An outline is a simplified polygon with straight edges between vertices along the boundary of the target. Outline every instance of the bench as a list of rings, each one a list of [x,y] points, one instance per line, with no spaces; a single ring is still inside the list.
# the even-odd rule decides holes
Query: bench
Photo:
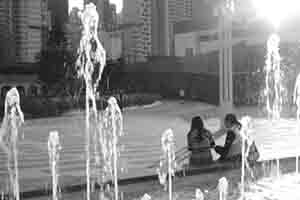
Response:
[[[228,169],[237,168],[241,166],[241,164],[240,160],[233,160],[229,159],[224,161],[222,161],[200,162],[194,165],[195,164],[190,163],[192,152],[188,150],[188,147],[184,147],[175,152],[175,160],[180,171],[184,174],[187,172],[191,174],[196,173],[196,174],[205,171],[211,171],[219,169],[224,169],[224,168]],[[158,168],[161,160],[156,161],[147,167],[151,169]],[[203,151],[207,151],[207,149],[211,149],[211,147],[202,147]],[[201,147],[200,150],[201,152]]]

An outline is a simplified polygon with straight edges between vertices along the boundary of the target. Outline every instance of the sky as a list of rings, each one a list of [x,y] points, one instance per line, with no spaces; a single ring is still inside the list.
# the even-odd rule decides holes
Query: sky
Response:
[[[79,9],[83,9],[83,0],[69,0],[69,12],[71,11],[73,7],[78,7]],[[118,14],[119,13],[120,13],[123,7],[123,0],[110,0],[110,3],[116,4],[117,10],[116,8]]]

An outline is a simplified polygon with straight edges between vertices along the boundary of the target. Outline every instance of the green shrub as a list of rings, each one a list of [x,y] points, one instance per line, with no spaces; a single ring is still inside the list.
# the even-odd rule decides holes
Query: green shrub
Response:
[[[58,112],[61,113],[68,111],[74,108],[75,108],[75,104],[74,100],[73,100],[70,98],[60,98],[59,100],[54,103],[56,103]]]
[[[56,103],[50,99],[45,98],[33,97],[25,97],[21,99],[21,108],[26,117],[35,118],[45,117],[56,116],[58,113],[58,107]]]
[[[75,103],[75,101],[69,98],[54,98],[32,97],[21,97],[21,108],[26,118],[32,118],[51,117],[56,116],[64,112],[68,111],[72,109],[77,108],[85,109],[85,97],[81,97],[78,104]],[[157,99],[158,100],[162,98],[158,95],[138,93],[132,94],[123,94],[123,107],[138,106],[154,103]],[[107,107],[107,101],[110,96],[101,96],[96,102],[98,110],[103,109]],[[4,100],[0,100],[0,116],[3,116],[4,112]],[[119,94],[115,94],[115,98],[119,101]]]

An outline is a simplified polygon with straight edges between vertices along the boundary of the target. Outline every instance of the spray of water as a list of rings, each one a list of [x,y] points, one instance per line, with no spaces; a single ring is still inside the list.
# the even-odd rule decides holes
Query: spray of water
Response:
[[[279,47],[280,39],[279,35],[273,33],[269,38],[267,42],[267,55],[265,67],[266,73],[266,77],[265,81],[266,85],[265,91],[266,99],[266,106],[268,114],[268,118],[272,120],[272,121],[276,120],[280,120],[280,116],[282,108],[284,91],[283,82],[283,73],[281,69],[280,63],[281,59],[279,52]],[[277,176],[279,179],[280,170],[279,166],[280,162],[278,157],[276,161],[277,169]]]
[[[166,180],[168,175],[168,184],[169,200],[172,200],[172,177],[175,176],[175,171],[177,167],[175,159],[175,141],[173,132],[171,129],[167,129],[162,135],[161,139],[162,151],[162,155],[160,161],[159,167],[157,170],[158,175],[160,183],[160,184],[164,185],[165,189],[167,189],[167,183],[166,185],[167,180]]]
[[[90,200],[90,134],[90,101],[92,104],[92,111],[96,120],[98,118],[97,114],[96,97],[96,91],[103,72],[106,61],[106,53],[98,37],[98,30],[99,16],[97,12],[96,7],[93,3],[86,4],[82,13],[79,13],[83,27],[82,35],[78,51],[78,57],[76,62],[76,66],[78,74],[80,78],[84,78],[86,89],[85,96],[86,94],[86,114],[85,118],[86,134],[86,160],[87,194],[87,199]]]
[[[58,175],[59,177],[58,170],[59,152],[59,151],[61,148],[59,141],[59,133],[56,131],[52,131],[54,132],[50,132],[48,140],[48,147],[49,163],[52,176],[52,199],[54,200],[58,200]]]
[[[299,73],[296,79],[295,85],[294,87],[293,98],[293,102],[297,107],[296,118],[299,123],[300,117],[300,73]]]
[[[18,166],[18,151],[17,147],[18,135],[18,130],[20,126],[24,123],[24,116],[21,110],[20,105],[20,97],[18,92],[16,88],[13,88],[7,92],[5,100],[5,107],[4,116],[2,124],[0,131],[0,147],[6,152],[8,159],[7,165],[9,174],[10,184],[11,190],[13,191],[13,195],[16,200],[20,199],[19,195]]]
[[[197,188],[195,191],[195,200],[204,200],[204,195],[200,188]]]
[[[114,185],[114,194],[115,200],[119,200],[118,177],[118,169],[117,165],[119,154],[120,154],[118,146],[119,141],[119,137],[123,135],[123,120],[122,113],[118,105],[117,101],[114,97],[110,97],[108,101],[108,105],[104,113],[103,122],[104,120],[103,134],[100,138],[101,146],[101,150],[102,156],[104,160],[103,165],[103,175],[107,177],[110,176],[112,177]]]
[[[223,177],[219,179],[218,184],[219,196],[219,200],[225,200],[227,199],[228,187],[228,182],[226,178],[224,177]]]
[[[151,200],[152,199],[151,196],[146,193],[146,195],[145,193],[141,199],[142,200]]]
[[[241,168],[242,166],[241,173],[241,197],[244,198],[245,190],[245,183],[246,173],[245,175],[246,170],[248,170],[250,174],[251,177],[254,178],[254,175],[252,170],[248,162],[248,158],[250,154],[251,147],[254,143],[254,141],[252,137],[251,137],[253,129],[253,126],[251,117],[247,116],[245,116],[241,119],[242,129],[240,132],[240,133],[242,137],[242,163]]]
[[[266,107],[268,114],[269,119],[274,120],[279,120],[282,108],[283,98],[282,99],[284,89],[283,88],[282,79],[283,81],[283,73],[280,67],[280,62],[281,60],[279,52],[279,47],[280,39],[278,35],[276,34],[272,34],[269,38],[267,44],[267,54],[265,66],[266,75],[265,80],[265,89],[266,103]]]
[[[296,137],[298,137],[298,142],[299,140],[300,135],[299,134],[300,128],[299,124],[300,120],[300,74],[297,75],[299,76],[297,76],[294,88],[293,97],[293,101],[294,103],[297,107],[296,115],[297,123],[297,130]],[[299,150],[296,150],[296,174],[300,173],[299,172]]]

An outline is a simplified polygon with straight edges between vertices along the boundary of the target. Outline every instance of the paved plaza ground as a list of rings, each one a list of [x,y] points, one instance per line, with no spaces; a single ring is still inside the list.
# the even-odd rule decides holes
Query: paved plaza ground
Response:
[[[203,174],[184,177],[175,177],[173,184],[173,200],[190,200],[195,199],[195,190],[199,188],[203,192],[205,200],[219,200],[218,180],[225,176],[229,183],[227,198],[229,200],[238,200],[240,197],[240,187],[241,173],[240,169],[231,169],[227,170],[218,170],[208,173],[201,173]],[[276,173],[266,174],[266,178],[248,182],[250,178],[247,179],[245,190],[247,196],[254,197],[246,200],[283,200],[287,199],[296,200],[300,199],[300,193],[298,192],[300,181],[300,177],[293,174],[293,167],[294,163],[293,160],[287,160],[284,165],[280,165],[280,170],[285,174],[281,174],[279,179],[277,178]],[[168,194],[164,189],[164,187],[159,184],[158,180],[145,181],[147,182],[119,186],[120,194],[122,200],[140,200],[145,193],[151,196],[153,200],[168,200]],[[59,195],[59,199],[70,200],[79,200],[86,199],[86,192],[84,191],[69,193],[62,193]],[[96,200],[100,199],[96,190],[91,195],[91,200]],[[34,197],[29,200],[48,200],[50,196],[46,196],[42,197]],[[273,164],[272,171],[276,171],[276,166]],[[277,183],[281,180],[283,181],[279,184]],[[290,174],[285,175],[288,171]]]
[[[60,185],[66,185],[84,183],[85,169],[85,154],[84,115],[81,113],[74,114],[61,117],[32,120],[27,120],[25,125],[20,134],[19,147],[19,171],[21,191],[28,191],[45,188],[51,183],[48,158],[47,143],[48,136],[50,131],[57,130],[60,134],[62,148],[59,161]],[[124,147],[124,151],[121,152],[120,165],[125,167],[125,171],[119,174],[121,179],[155,174],[155,169],[150,169],[147,167],[159,159],[161,152],[160,138],[162,133],[168,128],[172,128],[175,134],[177,150],[186,146],[186,135],[189,129],[190,124],[180,116],[197,110],[199,113],[204,112],[208,109],[213,109],[214,107],[207,104],[192,102],[182,104],[176,102],[164,102],[156,107],[128,109],[124,111],[124,128],[125,136],[122,137],[120,142]],[[1,189],[4,191],[7,179],[6,157],[2,151],[0,157],[0,177]]]
[[[158,160],[161,154],[161,150],[160,139],[161,135],[166,129],[170,128],[174,131],[176,140],[176,149],[178,150],[186,146],[186,135],[190,127],[190,119],[197,114],[209,119],[204,122],[211,131],[216,131],[220,125],[218,119],[214,117],[218,114],[215,106],[197,102],[186,102],[183,104],[177,101],[165,101],[152,107],[145,107],[126,109],[124,112],[124,122],[125,136],[121,137],[121,142],[124,147],[119,162],[120,166],[125,167],[126,171],[120,172],[120,179],[152,175],[156,173],[155,168],[148,168]],[[76,112],[60,117],[31,120],[27,120],[25,125],[20,134],[19,147],[19,174],[21,190],[23,192],[46,188],[51,184],[51,175],[49,169],[49,165],[47,147],[47,140],[50,131],[57,130],[60,134],[62,148],[60,156],[59,169],[60,176],[59,181],[61,186],[85,183],[85,155],[84,114],[80,112]],[[283,152],[287,153],[292,156],[295,154],[295,149],[298,143],[295,133],[295,119],[286,119],[277,125],[276,131],[270,133],[267,128],[271,130],[276,125],[272,124],[266,125],[268,121],[260,120],[256,123],[258,130],[255,134],[257,144],[260,151],[263,156],[268,159],[277,156],[278,149],[285,149]],[[0,151],[0,190],[4,192],[7,179],[6,156]],[[237,113],[241,116],[247,113],[259,119],[262,115],[257,108],[244,107],[237,109]],[[211,181],[216,182],[224,172],[220,174],[217,172],[209,176],[215,177],[207,180],[204,175],[200,178],[205,183]],[[224,136],[217,139],[217,144],[224,144]],[[83,193],[77,193],[82,197]],[[276,145],[271,145],[276,141]],[[191,186],[196,186],[191,183]]]
[[[218,200],[218,191],[217,187],[218,181],[221,177],[227,177],[230,184],[230,188],[238,188],[237,182],[239,182],[240,170],[231,170],[229,171],[217,171],[213,173],[203,174],[198,176],[182,177],[177,177],[174,182],[174,199],[179,200],[190,200],[195,199],[195,192],[196,188],[200,188],[204,192],[206,199],[210,196],[209,200]],[[159,185],[159,181],[147,181],[147,182],[136,184],[132,184],[120,187],[121,195],[123,200],[140,200],[143,195],[147,193],[151,196],[153,200],[168,200],[168,193],[164,190],[163,186]],[[68,200],[79,200],[86,199],[86,195],[84,191],[78,192],[61,194],[61,199]],[[50,197],[36,197],[29,200],[48,200]],[[98,199],[94,192],[91,198],[93,200]],[[231,191],[230,196],[234,195]]]

